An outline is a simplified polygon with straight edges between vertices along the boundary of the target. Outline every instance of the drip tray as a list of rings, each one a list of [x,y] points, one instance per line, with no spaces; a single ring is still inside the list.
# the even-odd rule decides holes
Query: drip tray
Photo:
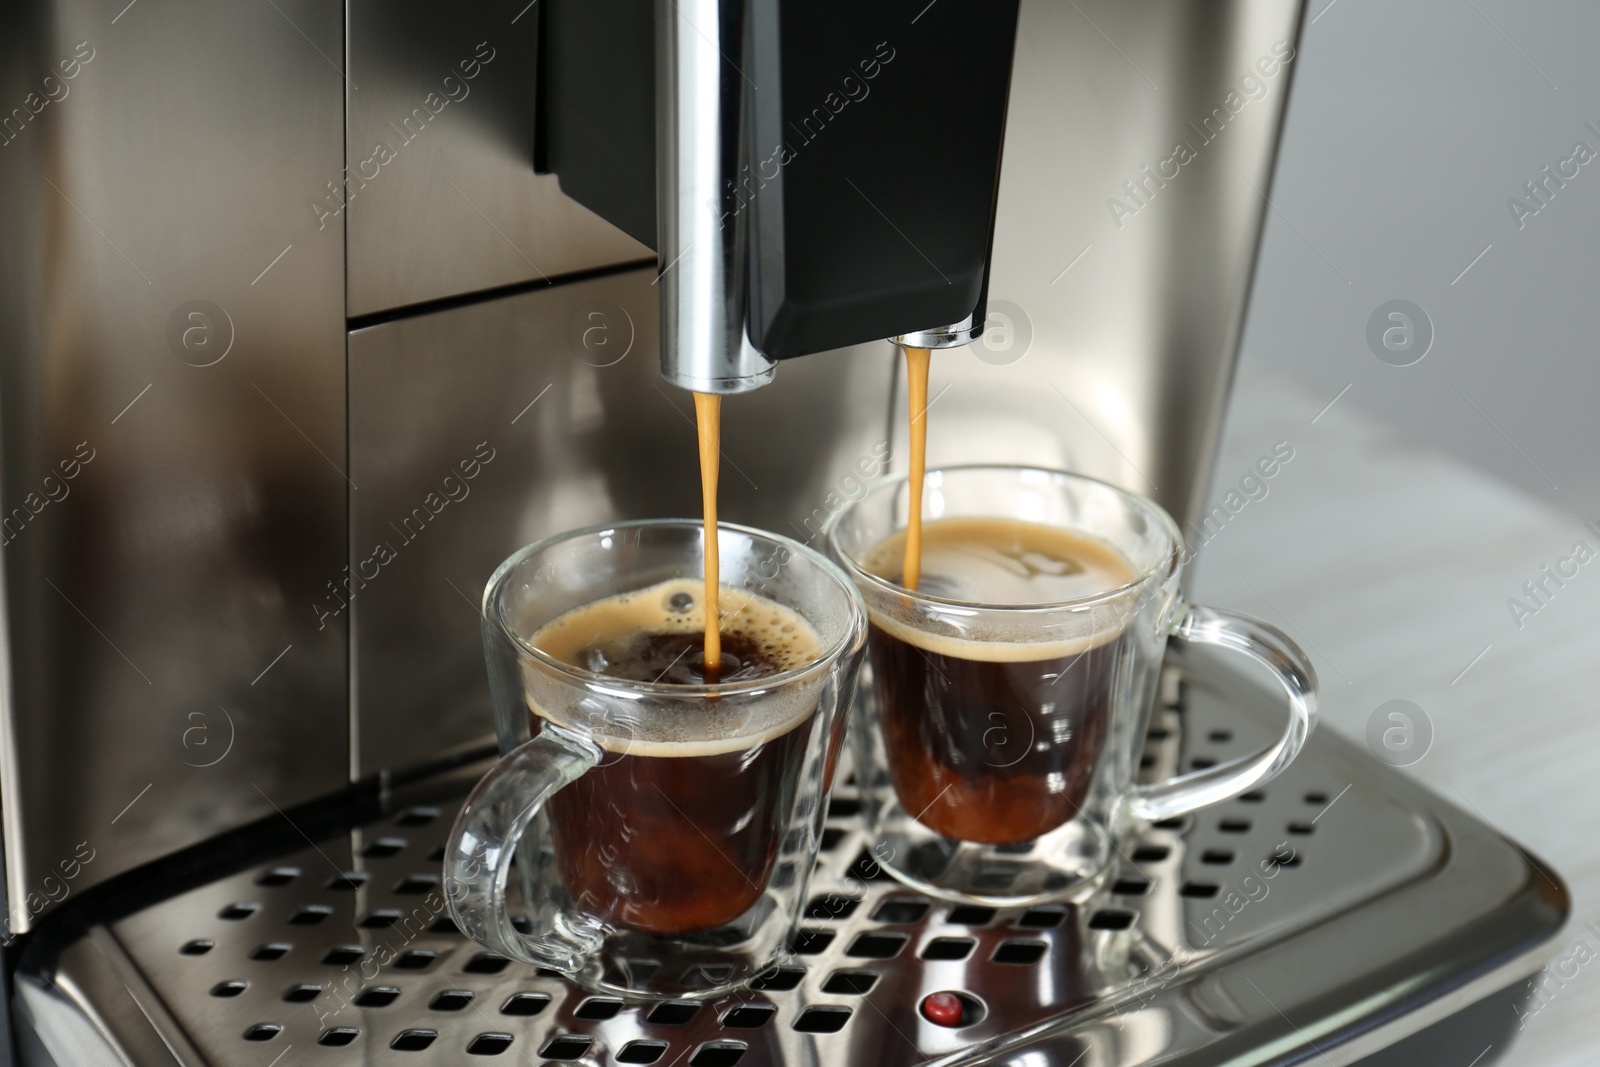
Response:
[[[1111,1065],[1352,1063],[1533,972],[1569,909],[1560,880],[1491,830],[1325,731],[1315,735],[1296,765],[1262,791],[1150,830],[1127,846],[1108,891],[1085,905],[994,910],[930,901],[900,887],[872,864],[851,787],[835,792],[806,918],[789,959],[750,990],[715,1001],[638,1006],[576,990],[556,975],[509,962],[460,936],[442,907],[439,876],[444,835],[478,768],[397,791],[385,816],[66,938],[37,936],[18,966],[17,995],[24,1047],[61,1063],[228,1065],[656,1064],[673,1067],[1009,1064],[1032,1067],[1107,1067]],[[1268,738],[1257,718],[1194,689],[1155,717],[1141,774],[1158,778],[1244,753]],[[951,1030],[923,1019],[918,1004],[936,990],[961,996],[964,1025]]]

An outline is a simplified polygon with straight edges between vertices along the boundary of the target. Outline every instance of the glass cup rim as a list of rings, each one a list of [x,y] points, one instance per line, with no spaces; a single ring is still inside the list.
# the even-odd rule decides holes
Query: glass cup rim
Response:
[[[1008,475],[1035,474],[1105,489],[1128,501],[1155,519],[1168,536],[1169,550],[1137,576],[1112,589],[1067,600],[1018,605],[979,602],[948,598],[908,589],[861,568],[854,556],[838,543],[837,533],[845,518],[879,493],[895,490],[909,482],[908,473],[883,477],[869,484],[864,495],[840,510],[827,524],[826,539],[831,552],[844,565],[853,580],[878,592],[893,595],[932,607],[1020,615],[1080,609],[1114,601],[1156,580],[1166,580],[1179,570],[1183,551],[1182,533],[1169,513],[1152,499],[1090,475],[1024,464],[966,464],[943,466],[925,471],[925,490],[934,475],[989,472]]]
[[[527,559],[561,544],[609,532],[656,528],[705,528],[702,518],[647,518],[595,524],[562,532],[529,544],[508,556],[496,569],[486,585],[481,604],[481,615],[511,644],[546,667],[572,681],[630,695],[670,697],[680,699],[756,693],[786,686],[830,671],[865,626],[865,609],[857,589],[843,569],[823,554],[781,534],[737,523],[718,521],[718,532],[732,531],[773,543],[807,559],[829,577],[844,595],[851,616],[840,635],[816,659],[786,671],[743,681],[693,685],[636,681],[594,672],[551,656],[512,630],[492,605],[493,597],[509,574]]]

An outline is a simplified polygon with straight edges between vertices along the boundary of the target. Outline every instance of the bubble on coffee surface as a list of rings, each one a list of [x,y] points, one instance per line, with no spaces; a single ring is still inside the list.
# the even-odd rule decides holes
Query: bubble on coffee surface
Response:
[[[720,597],[723,658],[714,676],[706,668],[703,643],[704,625],[703,589],[698,579],[674,579],[648,588],[599,600],[572,610],[543,626],[529,641],[552,657],[598,674],[639,682],[688,685],[740,682],[790,671],[820,657],[823,650],[817,632],[792,609],[737,587],[721,586]]]
[[[580,660],[576,665],[597,674],[605,674],[611,662],[603,649],[596,647],[590,647],[581,651]]]

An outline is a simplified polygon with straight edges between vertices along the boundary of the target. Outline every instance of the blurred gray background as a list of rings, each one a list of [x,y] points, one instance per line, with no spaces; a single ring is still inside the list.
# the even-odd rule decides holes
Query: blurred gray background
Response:
[[[1405,436],[1437,446],[1568,511],[1592,516],[1600,499],[1600,423],[1593,407],[1600,385],[1596,330],[1600,323],[1600,157],[1577,170],[1521,228],[1507,204],[1515,196],[1536,207],[1523,186],[1569,159],[1578,140],[1600,154],[1600,4],[1552,0],[1310,0],[1240,366],[1241,374],[1279,370],[1333,398],[1349,386],[1339,403],[1369,414]],[[1394,367],[1375,358],[1366,341],[1367,319],[1379,306],[1397,298],[1421,306],[1434,326],[1432,349],[1414,366]]]
[[[1573,895],[1573,918],[1551,947],[1569,978],[1546,984],[1515,1016],[1496,1006],[1503,1032],[1444,1067],[1588,1067],[1600,1056],[1600,967],[1574,961],[1600,958],[1600,841],[1594,831],[1600,716],[1600,565],[1586,565],[1521,621],[1509,605],[1580,541],[1600,549],[1600,482],[1600,359],[1596,359],[1600,268],[1600,4],[1529,0],[1310,0],[1232,402],[1210,496],[1214,502],[1273,440],[1292,441],[1297,455],[1262,503],[1252,505],[1201,551],[1194,590],[1199,599],[1256,614],[1286,629],[1311,653],[1323,685],[1322,726],[1371,745],[1369,727],[1391,700],[1411,701],[1419,733],[1403,770],[1500,829],[1556,868]],[[1411,346],[1401,332],[1382,343],[1391,301],[1411,302]]]

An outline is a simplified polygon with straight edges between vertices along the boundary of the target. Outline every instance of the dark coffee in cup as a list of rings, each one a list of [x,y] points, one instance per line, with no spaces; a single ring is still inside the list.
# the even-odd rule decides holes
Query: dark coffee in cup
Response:
[[[760,898],[771,876],[803,763],[800,753],[810,741],[816,706],[796,707],[750,733],[716,720],[718,704],[708,700],[663,739],[658,728],[650,740],[621,736],[600,740],[606,751],[599,765],[553,796],[547,805],[557,869],[567,891],[583,909],[618,926],[658,934],[684,934],[716,929],[743,914]],[[698,580],[682,579],[594,602],[568,612],[542,627],[528,642],[556,659],[609,677],[664,684],[705,684],[703,587]],[[721,590],[722,661],[716,683],[756,679],[795,669],[822,656],[822,644],[814,628],[790,608],[726,585]],[[546,717],[559,722],[559,714],[532,706],[534,733]]]
[[[1114,624],[1055,640],[1045,633],[954,634],[926,631],[873,610],[870,614],[870,648],[876,696],[893,787],[905,812],[944,838],[986,844],[1013,844],[1037,838],[1075,817],[1086,799],[1108,730],[1115,664],[1124,629]],[[1131,566],[1114,549],[1099,540],[1055,527],[1005,518],[950,518],[925,523],[922,530],[920,594],[995,607],[1055,604],[1112,590],[1135,579]],[[861,557],[862,569],[898,583],[906,536],[902,532],[879,543]]]

